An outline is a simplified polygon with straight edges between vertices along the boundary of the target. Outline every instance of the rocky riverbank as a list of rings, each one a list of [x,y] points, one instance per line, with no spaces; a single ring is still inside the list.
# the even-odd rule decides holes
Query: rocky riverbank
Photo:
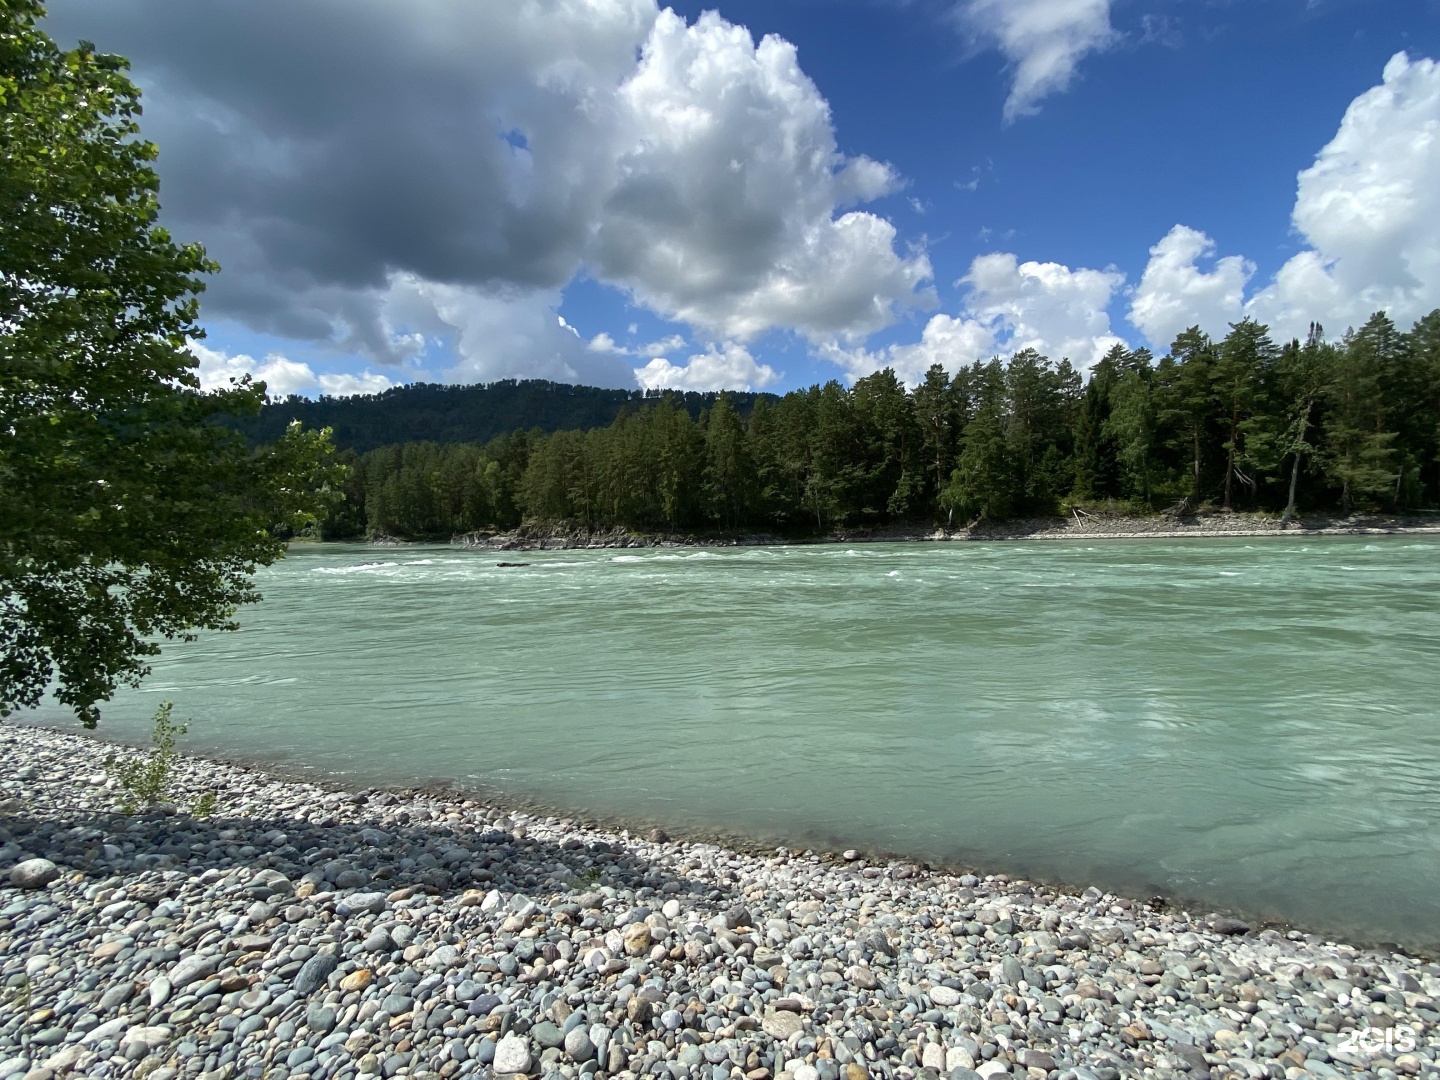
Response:
[[[838,529],[824,536],[788,537],[765,534],[687,534],[639,533],[620,528],[593,531],[566,527],[526,526],[510,532],[473,533],[455,537],[450,543],[470,548],[508,551],[717,546],[771,546],[787,544],[946,541],[1156,539],[1204,537],[1252,537],[1318,535],[1366,536],[1440,533],[1440,517],[1354,516],[1312,516],[1285,521],[1270,515],[1219,512],[1181,516],[1161,515],[1090,514],[981,523],[960,529],[908,526],[861,529]],[[375,542],[396,543],[388,536]]]
[[[109,749],[71,733],[1,726],[0,755],[0,1079],[149,1078],[545,1077],[549,1080],[965,1080],[1006,1075],[1029,1080],[1116,1080],[1120,1077],[1264,1078],[1437,1076],[1440,967],[1405,957],[1148,905],[1092,890],[1073,894],[1003,877],[949,876],[912,865],[803,852],[757,855],[488,808],[455,796],[331,791],[193,757],[178,762],[178,805],[215,793],[214,815],[199,819],[171,806],[126,817],[100,763]]]

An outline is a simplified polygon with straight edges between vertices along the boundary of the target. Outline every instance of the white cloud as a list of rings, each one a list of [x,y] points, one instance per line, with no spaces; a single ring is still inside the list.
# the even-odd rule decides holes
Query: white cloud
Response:
[[[937,314],[928,321],[918,342],[892,345],[877,351],[833,345],[819,347],[816,354],[842,367],[849,382],[887,366],[909,385],[920,383],[930,365],[938,363],[950,373],[977,361],[1031,347],[1057,361],[1066,357],[1079,368],[1089,368],[1113,346],[1125,342],[1111,331],[1107,307],[1124,282],[1124,275],[1115,270],[1073,269],[1056,263],[1020,262],[1014,254],[996,253],[976,258],[961,283],[969,289],[960,315]]]
[[[781,376],[768,365],[758,363],[743,345],[731,342],[718,348],[712,346],[706,353],[691,356],[686,365],[676,365],[662,357],[655,358],[643,367],[635,369],[636,380],[646,389],[669,389],[711,391],[724,389],[741,390],[759,390],[777,381]]]
[[[366,370],[360,373],[320,373],[317,378],[320,390],[323,394],[334,396],[350,396],[362,394],[378,394],[395,385],[387,376]]]
[[[1440,303],[1440,63],[1399,53],[1386,64],[1381,82],[1352,101],[1334,138],[1319,152],[1313,165],[1299,174],[1292,224],[1310,247],[1289,259],[1264,287],[1245,300],[1243,290],[1254,267],[1239,256],[1223,257],[1207,272],[1197,264],[1214,253],[1214,243],[1201,232],[1178,225],[1155,248],[1132,302],[1130,319],[1157,349],[1167,348],[1176,331],[1196,323],[1213,335],[1225,333],[1226,324],[1247,315],[1269,325],[1275,338],[1303,337],[1311,321],[1322,321],[1332,333],[1360,324],[1379,309],[1403,325],[1423,315]]]
[[[1347,110],[1335,137],[1320,151],[1313,165],[1300,174],[1292,224],[1313,248],[1292,258],[1250,305],[1256,316],[1277,326],[1285,336],[1301,335],[1311,319],[1358,325],[1382,307],[1400,322],[1416,319],[1440,303],[1440,64],[1431,59],[1413,60],[1399,52],[1385,66],[1382,83],[1357,97]]]
[[[560,290],[481,290],[427,281],[414,275],[394,275],[383,308],[388,319],[424,332],[428,336],[452,339],[458,362],[443,377],[454,382],[485,382],[508,378],[528,378],[606,386],[634,387],[631,369],[620,357],[624,351],[603,333],[587,343],[559,314]]]
[[[642,356],[651,358],[660,357],[685,347],[686,341],[682,336],[675,334],[656,341],[632,347],[621,345],[607,332],[601,332],[590,339],[587,347],[592,351],[616,355],[635,356]],[[632,326],[629,333],[634,333],[636,328]]]
[[[635,351],[640,355],[651,357],[659,357],[683,348],[686,343],[684,338],[677,334],[641,346]]]
[[[1213,336],[1225,334],[1227,324],[1241,319],[1246,285],[1256,270],[1253,264],[1240,256],[1228,256],[1217,260],[1209,271],[1199,268],[1199,260],[1213,257],[1216,244],[1202,232],[1178,224],[1149,252],[1151,256],[1132,299],[1128,318],[1157,349],[1165,350],[1179,333],[1195,324]]]
[[[995,332],[991,326],[971,318],[955,317],[943,313],[931,316],[918,343],[895,344],[874,352],[862,348],[846,349],[832,346],[819,350],[820,355],[843,368],[847,379],[852,383],[857,379],[887,367],[893,369],[901,380],[911,387],[921,382],[930,366],[937,363],[951,373],[978,360],[984,360],[995,354],[997,347]]]
[[[587,346],[591,351],[617,355],[629,355],[631,350],[617,344],[608,332],[600,332],[590,339]]]
[[[1108,308],[1112,298],[1124,283],[1124,275],[1117,270],[1073,269],[1058,263],[1020,262],[1014,254],[996,253],[976,258],[963,281],[970,289],[965,308],[972,318],[991,328],[1008,353],[1031,347],[1057,360],[1068,357],[1077,367],[1088,368],[1122,339],[1111,331]]]
[[[755,44],[748,31],[709,11],[692,26],[667,10],[655,22],[638,68],[617,95],[623,137],[614,187],[608,192],[587,257],[596,277],[625,289],[650,309],[728,340],[749,341],[775,328],[797,331],[815,341],[863,336],[892,322],[899,307],[929,302],[930,261],[922,251],[903,256],[895,251],[896,231],[889,222],[871,213],[841,208],[885,195],[899,185],[892,168],[864,157],[847,157],[838,151],[828,104],[799,66],[794,45],[772,35]]]
[[[1006,123],[1039,112],[1039,103],[1049,95],[1067,89],[1081,60],[1089,53],[1104,49],[1119,38],[1110,21],[1110,0],[960,0],[954,11],[962,27],[976,43],[995,47],[1008,59],[1013,81],[1003,110]]]
[[[293,394],[343,396],[379,393],[395,385],[387,376],[366,370],[360,373],[316,373],[309,365],[273,353],[260,360],[244,354],[230,354],[210,348],[198,342],[191,342],[189,348],[199,362],[196,371],[204,390],[224,388],[248,374],[258,381],[265,383],[267,394],[272,398],[282,398]]]
[[[895,227],[859,206],[899,188],[900,178],[887,164],[839,152],[828,103],[800,68],[794,46],[772,35],[759,42],[712,11],[691,25],[653,0],[555,0],[516,2],[349,0],[248,0],[246,4],[188,5],[171,0],[72,0],[47,23],[63,39],[90,38],[131,57],[146,93],[146,132],[161,145],[166,221],[177,235],[202,241],[225,268],[206,295],[207,310],[264,331],[355,350],[381,364],[411,364],[434,332],[458,334],[466,373],[588,378],[604,349],[578,353],[554,331],[559,292],[581,273],[625,291],[652,311],[703,330],[707,339],[749,341],[775,328],[820,340],[860,337],[891,322],[902,307],[932,302],[927,255],[898,249]]]

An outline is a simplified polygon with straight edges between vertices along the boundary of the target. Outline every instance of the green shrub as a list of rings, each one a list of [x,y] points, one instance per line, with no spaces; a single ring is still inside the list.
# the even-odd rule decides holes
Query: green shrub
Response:
[[[134,813],[138,809],[172,801],[167,797],[174,779],[174,766],[179,756],[176,748],[177,740],[188,732],[188,722],[177,723],[172,720],[173,702],[164,702],[154,715],[151,739],[152,749],[142,756],[124,761],[114,754],[107,756],[104,765],[106,773],[117,781],[124,794],[122,808],[125,813]],[[198,797],[191,811],[195,817],[210,817],[216,809],[216,794],[208,790]]]

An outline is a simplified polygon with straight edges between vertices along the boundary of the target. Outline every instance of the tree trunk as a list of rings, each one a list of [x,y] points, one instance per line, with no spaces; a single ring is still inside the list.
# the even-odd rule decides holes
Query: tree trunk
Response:
[[[1298,449],[1295,453],[1292,469],[1292,475],[1290,480],[1288,502],[1282,517],[1282,524],[1288,522],[1294,515],[1295,511],[1299,469],[1301,458],[1301,453]]]
[[[1232,422],[1228,447],[1224,492],[1223,509],[1227,511],[1231,510],[1232,485],[1233,481],[1238,421],[1238,416],[1232,412]]]
[[[1287,505],[1282,517],[1282,524],[1291,519],[1295,514],[1298,482],[1298,475],[1302,454],[1299,444],[1303,444],[1307,432],[1310,413],[1313,407],[1313,402],[1307,402],[1306,409],[1302,417],[1292,469]]]
[[[1198,423],[1192,428],[1193,444],[1194,451],[1193,456],[1193,484],[1192,499],[1197,505],[1200,500],[1201,468],[1201,454],[1200,431]]]

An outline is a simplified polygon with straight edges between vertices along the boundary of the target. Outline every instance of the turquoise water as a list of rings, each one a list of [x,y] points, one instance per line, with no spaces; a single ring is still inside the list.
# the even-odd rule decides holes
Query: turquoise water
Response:
[[[260,576],[265,602],[242,614],[242,631],[169,647],[142,691],[119,698],[103,720],[111,734],[137,738],[160,698],[195,719],[188,745],[342,775],[345,783],[451,779],[590,812],[816,844],[854,846],[1167,897],[1289,920],[1350,938],[1428,946],[1440,940],[1440,538],[1319,538],[879,545],[503,555],[437,547],[303,546]],[[498,559],[527,560],[526,568],[497,568]]]

